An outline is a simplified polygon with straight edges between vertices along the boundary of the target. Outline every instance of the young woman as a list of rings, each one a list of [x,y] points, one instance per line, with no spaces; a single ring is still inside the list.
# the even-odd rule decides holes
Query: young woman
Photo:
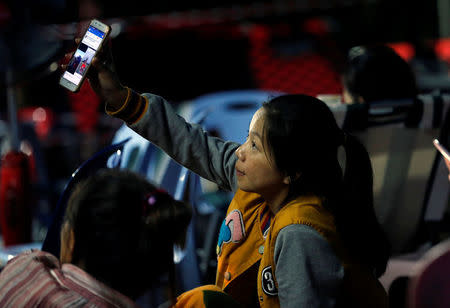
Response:
[[[90,75],[91,86],[107,101],[106,110],[108,114],[122,119],[134,130],[160,147],[181,164],[222,187],[235,192],[220,232],[217,248],[218,262],[216,284],[246,307],[386,307],[386,294],[377,279],[384,271],[389,254],[389,246],[375,218],[373,207],[371,163],[364,147],[353,137],[342,132],[337,126],[332,113],[322,101],[303,95],[287,95],[274,98],[263,105],[253,116],[246,142],[241,145],[210,136],[199,126],[188,123],[176,114],[164,99],[152,94],[139,94],[121,85],[114,71],[109,53],[105,53],[93,61],[94,68]],[[340,146],[345,149],[346,156],[345,173],[338,162],[337,153]]]
[[[156,188],[143,178],[131,172],[108,169],[94,175],[78,185],[70,197],[61,232],[61,247],[60,260],[48,253],[41,251],[31,251],[21,254],[10,260],[0,274],[0,307],[136,307],[134,300],[158,281],[161,274],[172,271],[173,265],[172,251],[174,243],[180,242],[190,221],[191,213],[189,206],[174,200],[166,193]]]

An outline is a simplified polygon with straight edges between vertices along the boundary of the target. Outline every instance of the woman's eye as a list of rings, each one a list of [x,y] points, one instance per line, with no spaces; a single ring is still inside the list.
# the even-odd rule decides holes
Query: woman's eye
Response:
[[[252,148],[258,149],[257,148],[256,143],[252,141],[251,144]]]

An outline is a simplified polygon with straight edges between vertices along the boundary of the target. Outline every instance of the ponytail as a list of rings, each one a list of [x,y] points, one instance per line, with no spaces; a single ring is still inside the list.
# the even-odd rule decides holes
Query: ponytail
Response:
[[[152,264],[156,267],[160,264],[168,264],[168,278],[169,280],[168,293],[170,301],[175,305],[176,297],[176,274],[174,261],[173,248],[174,244],[184,249],[186,231],[192,215],[191,208],[182,202],[175,200],[166,192],[159,189],[156,189],[146,195],[143,201],[143,214],[141,224],[140,240],[138,254],[143,257],[142,261]],[[159,270],[166,270],[163,266]]]
[[[354,136],[344,133],[343,144],[346,155],[345,170],[343,176],[343,188],[342,201],[339,207],[334,213],[336,220],[337,226],[352,255],[358,256],[360,261],[366,264],[369,268],[373,269],[374,274],[378,277],[384,273],[390,253],[390,245],[376,217],[374,209],[373,192],[373,176],[370,158],[365,148]]]

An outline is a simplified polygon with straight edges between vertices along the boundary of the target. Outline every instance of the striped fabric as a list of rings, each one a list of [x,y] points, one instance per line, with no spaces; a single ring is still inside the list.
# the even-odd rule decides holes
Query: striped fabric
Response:
[[[0,274],[0,308],[13,307],[17,308],[24,307],[125,307],[137,307],[132,300],[98,281],[81,269],[71,264],[65,264],[61,265],[58,259],[49,253],[37,250],[25,252],[10,260]]]
[[[266,234],[266,233],[270,226],[271,218],[272,214],[267,205],[261,210],[260,218],[261,226],[261,230],[265,238]]]

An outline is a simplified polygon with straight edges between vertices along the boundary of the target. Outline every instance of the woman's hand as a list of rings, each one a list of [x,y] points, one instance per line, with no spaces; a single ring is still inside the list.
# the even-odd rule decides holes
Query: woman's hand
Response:
[[[120,83],[114,64],[110,47],[110,41],[106,41],[92,61],[88,73],[87,77],[93,90],[113,109],[117,109],[120,108],[127,97],[127,89]],[[66,59],[69,60],[72,56],[74,52],[72,52],[65,55]],[[76,37],[75,42],[78,45],[81,39]],[[66,69],[67,64],[63,64],[61,68]]]

